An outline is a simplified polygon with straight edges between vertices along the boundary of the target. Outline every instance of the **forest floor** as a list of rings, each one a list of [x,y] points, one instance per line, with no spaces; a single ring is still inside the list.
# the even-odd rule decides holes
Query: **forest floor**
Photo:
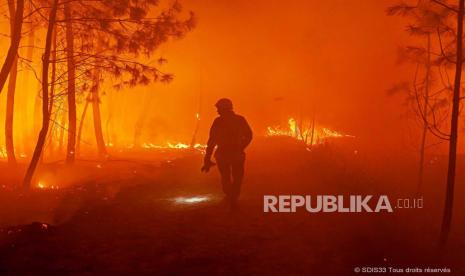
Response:
[[[424,208],[396,210],[392,213],[309,213],[303,210],[293,213],[263,213],[263,195],[297,194],[304,195],[368,195],[388,194],[392,204],[397,198],[415,198],[415,164],[393,155],[375,157],[358,149],[335,145],[321,146],[309,152],[288,139],[257,140],[248,153],[246,175],[238,210],[231,211],[223,202],[216,168],[207,175],[200,173],[202,155],[194,152],[165,153],[156,151],[108,161],[104,163],[79,161],[70,169],[59,163],[45,166],[38,177],[46,187],[58,185],[59,189],[33,189],[26,191],[9,188],[11,183],[19,181],[24,168],[14,171],[5,164],[0,165],[0,274],[13,275],[141,275],[352,275],[355,267],[416,268],[450,268],[453,275],[465,275],[465,238],[464,185],[458,185],[453,225],[448,246],[440,250],[437,245],[444,195],[445,161],[440,158],[430,158],[422,194],[425,204]],[[457,184],[465,181],[464,170],[460,170]],[[465,165],[462,159],[459,166]]]

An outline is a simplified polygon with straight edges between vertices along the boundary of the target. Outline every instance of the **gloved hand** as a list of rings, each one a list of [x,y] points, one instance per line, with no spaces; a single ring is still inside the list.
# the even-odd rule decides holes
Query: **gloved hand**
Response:
[[[213,162],[209,159],[208,159],[204,161],[204,165],[202,166],[201,171],[202,172],[208,173],[211,167],[212,167],[217,164]]]

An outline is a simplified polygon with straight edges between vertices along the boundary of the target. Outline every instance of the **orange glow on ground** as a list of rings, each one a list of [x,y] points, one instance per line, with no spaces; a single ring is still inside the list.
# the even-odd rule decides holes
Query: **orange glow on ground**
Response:
[[[174,198],[174,202],[177,204],[196,204],[205,202],[211,200],[211,197],[209,196],[194,196],[190,197],[178,197]]]

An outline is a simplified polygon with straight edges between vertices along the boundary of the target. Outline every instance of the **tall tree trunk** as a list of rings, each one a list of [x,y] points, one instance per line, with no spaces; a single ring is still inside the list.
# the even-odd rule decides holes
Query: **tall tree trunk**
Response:
[[[61,154],[63,150],[64,140],[65,134],[66,118],[66,114],[65,112],[61,112],[60,129],[58,149],[58,152]]]
[[[15,91],[16,87],[17,71],[17,58],[16,58],[10,72],[7,96],[6,114],[5,121],[5,138],[6,150],[8,158],[8,163],[11,165],[16,165],[15,151],[13,133],[14,111]]]
[[[458,124],[460,101],[461,80],[463,51],[462,46],[463,32],[464,0],[459,0],[459,6],[457,18],[457,30],[456,53],[456,64],[453,96],[451,120],[450,138],[449,147],[449,159],[447,181],[445,204],[440,239],[442,245],[446,244],[450,232],[453,208],[454,188],[456,172],[457,136],[458,138]]]
[[[44,55],[43,56],[42,83],[43,97],[42,108],[43,118],[42,123],[42,127],[40,131],[37,143],[30,163],[25,175],[23,182],[23,187],[29,188],[40,157],[42,153],[49,127],[50,122],[48,86],[49,86],[48,80],[48,76],[52,41],[52,36],[55,24],[57,10],[58,0],[55,0],[51,9],[47,31]]]
[[[14,103],[16,86],[17,78],[18,60],[18,56],[16,52],[14,59],[9,75],[9,79],[7,95],[6,113],[5,122],[5,139],[6,149],[9,165],[16,165],[15,151],[13,133],[14,109]],[[16,9],[15,4],[13,0],[8,0],[8,5],[10,17],[10,24],[11,44],[14,43],[13,39]]]
[[[74,56],[74,44],[73,25],[71,21],[71,3],[67,1],[64,5],[64,12],[66,24],[66,46],[68,77],[68,91],[67,95],[68,101],[68,143],[67,148],[66,163],[70,164],[74,163],[75,159],[76,131],[76,101],[75,97],[76,89],[75,63]]]
[[[52,59],[51,61],[52,65],[51,79],[50,86],[49,106],[49,110],[50,120],[51,118],[52,111],[55,103],[56,71],[56,65],[57,53],[56,49],[57,45],[57,40],[56,29],[55,27],[53,31],[52,42],[52,49],[53,49],[51,53]],[[56,128],[56,116],[57,118],[56,114],[54,120],[53,118],[53,123],[52,128],[49,133],[48,136],[48,141],[45,145],[45,150],[48,146],[53,145],[53,133]],[[42,154],[41,157],[40,162],[43,162],[45,154]]]
[[[427,51],[426,72],[424,90],[424,95],[423,108],[422,112],[424,117],[422,133],[421,137],[420,150],[419,170],[418,181],[417,194],[420,194],[422,187],[423,183],[424,169],[425,149],[426,145],[426,138],[428,130],[428,124],[427,120],[428,116],[429,92],[430,88],[430,83],[431,61],[431,34],[428,34],[427,39]]]
[[[112,132],[111,130],[112,130],[111,126],[113,115],[115,103],[114,102],[115,99],[114,92],[110,92],[108,95],[108,100],[107,98],[108,104],[108,115],[106,121],[106,127],[105,125],[106,131],[106,140],[109,145],[113,145],[114,143]]]
[[[24,0],[16,0],[16,11],[14,17],[14,23],[12,27],[11,41],[6,58],[0,71],[0,93],[2,91],[10,71],[13,66],[16,59],[20,41],[21,39],[21,35],[23,19],[24,5]]]
[[[42,90],[42,80],[40,80],[37,85],[37,93],[35,96],[34,100],[33,117],[34,118],[33,125],[33,135],[35,135],[39,132],[41,127],[40,125],[42,120],[41,115],[42,117],[41,110],[41,105],[42,99],[41,95],[43,91]],[[42,71],[40,75],[42,77],[43,73]]]
[[[22,140],[23,147],[26,152],[30,152],[34,149],[30,142],[31,137],[35,137],[35,125],[36,120],[40,120],[40,116],[35,116],[36,114],[31,112],[29,108],[24,108],[21,113],[23,119],[28,120],[27,129],[23,130],[24,136],[22,136],[27,138]],[[26,59],[32,63],[34,58],[35,40],[35,26],[32,19],[28,24],[28,38],[27,43],[28,47],[26,53]],[[23,82],[26,84],[34,83],[37,81],[35,76],[30,69],[23,72]],[[19,102],[20,106],[27,105],[31,99],[28,97]],[[30,14],[34,9],[34,5],[29,0],[29,4],[26,10]],[[38,84],[38,89],[33,92],[40,91],[40,84]],[[30,135],[32,130],[32,136]],[[36,110],[32,109],[33,112]]]
[[[99,87],[100,80],[99,71],[95,70],[94,80],[94,84],[91,91],[93,93],[91,98],[92,102],[93,118],[94,128],[96,139],[98,151],[99,158],[106,158],[107,154],[106,148],[103,135],[102,128],[100,108]]]
[[[77,137],[76,150],[76,154],[79,158],[81,151],[81,141],[82,131],[86,115],[90,100],[90,92],[88,96],[87,96],[85,105],[81,116],[78,130]]]

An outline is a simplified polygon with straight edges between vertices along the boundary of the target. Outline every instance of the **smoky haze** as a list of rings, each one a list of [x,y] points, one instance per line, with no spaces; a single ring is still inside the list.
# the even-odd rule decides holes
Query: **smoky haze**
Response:
[[[198,109],[199,93],[202,98],[202,112],[201,139],[205,139],[209,124],[216,114],[213,105],[219,97],[229,97],[234,101],[237,111],[247,117],[257,134],[263,134],[267,125],[285,124],[289,116],[311,118],[315,111],[317,123],[362,138],[377,137],[369,143],[385,146],[403,144],[405,139],[402,133],[406,127],[404,118],[403,97],[389,97],[385,91],[398,82],[411,79],[411,67],[397,64],[397,49],[410,39],[405,33],[405,22],[398,18],[386,16],[385,11],[392,1],[277,1],[184,1],[184,8],[194,10],[199,21],[196,29],[182,40],[169,43],[160,50],[159,54],[167,58],[169,63],[163,68],[175,74],[175,81],[168,85],[158,85],[152,88],[156,99],[164,104],[153,105],[155,117],[167,122],[169,131],[181,137],[190,135],[194,127],[194,116]]]
[[[201,119],[197,142],[205,143],[210,125],[216,114],[214,104],[219,98],[226,97],[233,99],[236,111],[247,118],[257,136],[264,135],[268,126],[286,126],[289,117],[310,119],[315,115],[317,124],[339,132],[356,136],[357,141],[374,148],[396,149],[403,148],[415,149],[416,126],[406,120],[405,95],[388,96],[387,90],[400,82],[413,80],[414,66],[398,63],[398,48],[409,44],[412,39],[405,31],[407,20],[386,15],[386,8],[397,2],[361,0],[355,1],[245,1],[213,1],[183,0],[184,12],[193,11],[197,19],[196,27],[181,39],[174,39],[162,45],[151,58],[154,63],[159,56],[169,61],[160,67],[162,71],[175,74],[174,81],[168,84],[157,83],[144,87],[127,88],[116,92],[109,77],[102,87],[101,109],[103,133],[106,143],[120,146],[134,144],[137,125],[141,126],[140,141],[161,144],[167,141],[189,143],[196,125],[196,113],[200,110]],[[26,141],[36,140],[38,130],[33,128],[35,104],[39,84],[35,78],[28,81],[19,81],[15,100],[22,111],[14,114],[16,130],[14,134],[17,145],[25,148],[26,153],[32,150]],[[86,116],[83,125],[82,148],[94,152],[95,140],[92,116]],[[77,115],[83,114],[85,95],[79,92],[77,96]],[[33,58],[36,75],[41,73],[40,51],[36,51]],[[0,95],[0,110],[5,110],[6,92]],[[0,26],[5,34],[8,29],[8,19],[2,19]],[[39,35],[35,42],[40,46],[44,43]],[[0,47],[6,53],[7,42]],[[19,50],[24,57],[26,47]],[[0,144],[5,144],[2,134]],[[0,120],[4,121],[3,111]],[[25,77],[20,73],[20,80]]]

